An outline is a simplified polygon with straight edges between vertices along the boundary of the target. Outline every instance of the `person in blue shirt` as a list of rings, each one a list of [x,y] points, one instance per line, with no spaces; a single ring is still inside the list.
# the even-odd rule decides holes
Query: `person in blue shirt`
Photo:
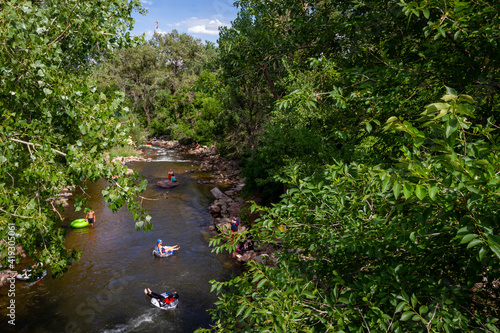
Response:
[[[231,238],[234,239],[234,235],[238,232],[238,228],[240,223],[239,219],[235,216],[234,215],[231,221]],[[233,241],[234,243],[234,240]]]
[[[171,251],[175,251],[179,249],[181,249],[180,248],[178,244],[174,246],[162,246],[162,240],[160,239],[157,240],[157,245],[156,250],[158,250],[158,252],[162,254],[162,253],[166,253]]]

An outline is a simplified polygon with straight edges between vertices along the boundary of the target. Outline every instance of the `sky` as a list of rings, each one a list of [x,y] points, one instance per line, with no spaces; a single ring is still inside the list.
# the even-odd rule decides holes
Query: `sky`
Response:
[[[231,22],[236,18],[238,10],[233,4],[234,0],[141,0],[142,6],[148,10],[148,13],[144,16],[136,12],[133,15],[135,22],[132,32],[133,35],[146,34],[146,39],[151,38],[155,29],[157,22],[158,24],[157,33],[168,33],[175,29],[181,33],[187,33],[204,41],[216,42],[218,38],[218,26],[230,26]]]

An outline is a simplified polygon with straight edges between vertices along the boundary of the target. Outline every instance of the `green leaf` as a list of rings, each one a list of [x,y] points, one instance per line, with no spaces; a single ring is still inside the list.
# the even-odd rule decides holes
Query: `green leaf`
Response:
[[[461,94],[459,97],[460,100],[465,100],[467,102],[472,104],[475,103],[474,99],[470,96],[469,95]]]
[[[480,244],[482,244],[482,240],[480,239],[474,239],[468,244],[467,248],[470,248]]]
[[[349,304],[351,303],[347,298],[341,297],[338,299],[339,302],[345,304]]]
[[[251,313],[252,313],[253,309],[252,307],[248,307],[247,311],[246,309],[244,316],[243,314],[243,319],[247,318]]]
[[[452,87],[445,86],[446,90],[446,94],[451,95],[458,96],[458,94],[455,89],[451,88]]]
[[[411,299],[411,303],[413,308],[416,308],[418,302],[417,298],[415,294],[412,294]]]
[[[412,311],[407,311],[403,313],[400,319],[402,321],[406,321],[410,319],[415,313]]]
[[[423,9],[423,14],[426,19],[429,19],[430,15],[430,13],[428,9],[426,8]]]
[[[429,184],[428,189],[428,193],[431,200],[434,200],[436,195],[438,191],[438,186],[435,184]]]
[[[258,283],[257,288],[258,289],[262,288],[262,286],[268,281],[265,279],[263,279]]]
[[[414,190],[414,186],[408,182],[406,182],[403,187],[403,190],[405,199],[406,199],[410,198]]]
[[[237,314],[236,312],[236,317],[240,317],[240,316],[247,307],[246,303],[243,303],[243,305],[242,303],[238,309]]]
[[[382,193],[383,193],[387,192],[390,188],[392,184],[390,177],[388,177],[383,181],[382,186]]]
[[[480,262],[484,257],[487,252],[488,252],[486,247],[484,246],[483,245],[479,251],[478,255]]]
[[[365,127],[366,125],[366,130],[369,134],[372,130],[372,124],[371,126],[370,122],[366,122]]]
[[[498,243],[497,239],[495,239],[499,236],[492,235],[488,234],[490,235],[487,235],[487,240],[489,245],[491,249],[498,258],[500,259],[500,246]]]
[[[401,312],[407,305],[406,302],[402,301],[403,302],[400,302],[397,306],[395,310],[395,313]]]
[[[446,95],[442,97],[442,100],[446,101],[444,102],[454,101],[458,98],[457,97],[456,95]]]
[[[453,133],[457,130],[458,126],[458,122],[456,117],[454,115],[450,115],[449,121],[448,122],[446,126],[446,136],[447,138]]]
[[[303,293],[307,298],[312,299],[316,299],[317,297],[312,293],[308,291],[304,290]]]
[[[402,188],[401,184],[397,182],[394,182],[393,186],[393,190],[395,198],[398,199],[399,196]]]
[[[415,314],[412,318],[413,321],[420,321],[421,319],[421,317],[420,316],[416,314],[416,316]]]
[[[473,239],[474,239],[479,236],[476,234],[469,234],[465,236],[464,236],[461,241],[460,243],[463,244],[469,242]]]
[[[425,198],[427,194],[427,192],[424,186],[419,184],[420,185],[416,185],[416,188],[415,193],[418,198],[419,199],[421,200]]]

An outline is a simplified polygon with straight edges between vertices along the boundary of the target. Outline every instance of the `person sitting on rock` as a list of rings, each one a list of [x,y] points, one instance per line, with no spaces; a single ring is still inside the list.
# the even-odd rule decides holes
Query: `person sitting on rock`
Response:
[[[240,246],[237,250],[240,254],[242,254],[248,251],[254,250],[254,246],[253,242],[249,236],[246,240],[242,242]]]

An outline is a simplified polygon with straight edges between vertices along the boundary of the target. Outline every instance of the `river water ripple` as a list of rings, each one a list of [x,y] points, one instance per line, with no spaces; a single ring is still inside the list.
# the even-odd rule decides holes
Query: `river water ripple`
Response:
[[[210,326],[210,319],[207,309],[211,308],[217,297],[210,292],[210,280],[227,280],[238,269],[227,256],[213,254],[208,245],[209,235],[206,230],[212,219],[206,207],[214,200],[210,192],[214,185],[199,185],[196,180],[208,178],[208,174],[199,173],[196,157],[161,148],[145,147],[146,156],[154,159],[150,162],[132,162],[127,165],[143,175],[149,182],[147,190],[141,195],[156,200],[145,200],[144,205],[153,218],[154,229],[149,232],[135,231],[133,218],[126,208],[114,214],[102,199],[101,191],[106,184],[105,180],[89,185],[88,193],[91,197],[90,205],[96,212],[95,228],[67,229],[66,246],[82,251],[81,260],[72,265],[62,279],[52,279],[48,276],[39,283],[16,282],[16,326],[5,327],[15,332],[192,332],[197,328]],[[176,310],[161,310],[152,306],[142,291],[148,287],[155,292],[176,291],[180,294],[180,303]],[[182,247],[176,254],[167,258],[157,258],[151,255],[158,238],[162,238],[164,246],[178,244]],[[173,169],[181,186],[168,190],[159,188],[154,185],[158,180],[167,178],[168,169]],[[84,216],[83,212],[75,212],[70,208],[64,212],[68,226],[70,221]],[[2,309],[2,325],[8,323]],[[7,296],[1,294],[3,305]]]

